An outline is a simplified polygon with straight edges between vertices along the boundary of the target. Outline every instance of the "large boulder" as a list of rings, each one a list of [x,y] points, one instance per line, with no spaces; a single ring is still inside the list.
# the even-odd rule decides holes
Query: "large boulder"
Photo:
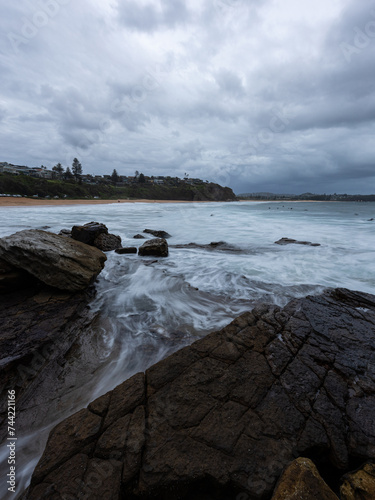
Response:
[[[83,243],[93,246],[103,251],[112,251],[121,248],[121,237],[113,234],[108,233],[108,228],[104,224],[96,222],[91,222],[80,226],[73,226],[71,233],[72,238]]]
[[[72,238],[76,240],[89,245],[94,246],[94,242],[99,235],[104,234],[108,234],[108,228],[103,224],[96,222],[92,222],[79,226],[73,226],[71,232]]]
[[[1,259],[0,260],[0,294],[6,294],[18,290],[25,288],[29,284],[31,283],[32,279],[31,275],[22,269],[18,269]]]
[[[90,285],[103,268],[106,257],[104,253],[97,249],[69,238],[40,230],[24,230],[7,237],[0,239],[0,258],[16,268],[24,270],[44,283],[51,286],[62,290],[75,291],[83,290]]]
[[[118,249],[122,247],[121,237],[116,235],[112,234],[101,233],[94,241],[94,246],[99,249],[103,251],[110,251]]]
[[[297,457],[314,457],[315,464],[329,486],[337,491],[339,476],[349,471],[354,462],[375,460],[375,433],[373,417],[375,413],[375,296],[339,289],[319,296],[293,300],[284,308],[262,305],[238,318],[221,331],[212,333],[133,377],[57,426],[51,433],[44,453],[35,470],[26,499],[40,500],[58,497],[101,499],[106,498],[143,500],[147,498],[194,500],[198,498],[221,500],[237,497],[262,499],[270,498],[283,471]],[[317,477],[311,467],[297,476],[310,477],[309,484],[316,484]],[[99,480],[92,480],[95,469],[99,475]]]
[[[167,241],[163,238],[156,238],[147,241],[141,246],[139,247],[138,254],[141,256],[149,256],[168,257],[168,245]]]

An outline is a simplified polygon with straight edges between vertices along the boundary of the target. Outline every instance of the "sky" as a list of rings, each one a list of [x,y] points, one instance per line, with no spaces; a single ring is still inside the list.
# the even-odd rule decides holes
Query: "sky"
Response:
[[[198,178],[229,186],[238,194],[255,192],[375,194],[375,0],[192,0],[6,0],[0,0],[0,161],[33,167],[43,165],[51,169],[58,162],[70,167],[75,156],[79,159],[86,174],[111,174],[114,168],[121,175],[134,175],[135,169],[145,174]]]

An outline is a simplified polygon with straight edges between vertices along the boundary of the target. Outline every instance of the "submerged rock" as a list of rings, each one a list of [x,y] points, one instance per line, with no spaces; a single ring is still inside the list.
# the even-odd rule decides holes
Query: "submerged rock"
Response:
[[[297,244],[309,246],[315,246],[313,247],[320,246],[320,244],[318,243],[313,243],[306,241],[300,241],[289,238],[284,237],[274,243],[281,245],[293,244]]]
[[[336,482],[337,475],[347,473],[352,460],[375,460],[375,435],[373,424],[375,409],[375,296],[339,289],[319,296],[293,300],[284,308],[264,304],[242,315],[221,331],[213,333],[161,361],[143,373],[139,373],[61,423],[51,432],[44,454],[35,470],[25,499],[38,500],[65,495],[69,498],[111,499],[130,498],[134,500],[147,498],[192,500],[207,491],[207,498],[234,498],[240,492],[250,498],[270,498],[283,471],[295,458],[314,455],[317,468],[334,471],[331,477],[324,477],[329,486]],[[319,491],[327,491],[320,497],[333,500],[310,465],[296,475],[310,485],[319,483]],[[95,469],[100,475],[100,481],[91,481]]]
[[[145,238],[144,236],[140,234],[137,234],[132,237],[135,239],[145,239]]]
[[[157,238],[162,238],[166,239],[170,237],[171,237],[171,235],[165,231],[161,230],[156,230],[146,229],[142,232],[150,234],[156,237]]]
[[[146,241],[139,249],[137,253],[141,256],[149,256],[168,257],[168,245],[167,241],[163,238],[157,238]]]
[[[0,239],[0,258],[18,269],[24,270],[47,285],[63,290],[74,291],[82,290],[89,286],[104,267],[106,256],[99,250],[69,238],[40,230],[24,230],[7,237]]]
[[[136,254],[137,252],[137,248],[135,247],[123,247],[115,250],[116,253],[121,254]]]

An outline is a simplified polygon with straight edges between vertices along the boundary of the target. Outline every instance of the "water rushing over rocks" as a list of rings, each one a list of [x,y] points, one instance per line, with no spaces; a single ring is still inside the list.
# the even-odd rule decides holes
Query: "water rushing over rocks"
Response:
[[[41,208],[0,208],[0,237],[25,229],[47,226],[54,233],[94,220],[100,221],[121,237],[123,246],[141,246],[145,239],[133,239],[134,235],[143,233],[145,227],[168,232],[169,256],[164,259],[107,253],[107,261],[95,284],[95,296],[90,298],[90,308],[82,307],[82,311],[69,317],[78,321],[79,328],[69,330],[66,323],[56,324],[56,356],[50,355],[49,350],[35,353],[22,363],[24,374],[28,374],[36,391],[24,399],[26,407],[20,412],[18,449],[19,487],[25,485],[43,450],[49,431],[57,422],[82,408],[136,373],[144,370],[173,352],[228,324],[231,320],[260,303],[284,305],[293,298],[320,293],[326,288],[342,286],[367,292],[375,290],[373,251],[375,239],[372,223],[368,221],[375,213],[374,204],[294,204],[292,211],[282,204],[227,203],[185,205],[163,204],[116,204],[112,205]],[[298,241],[320,242],[319,248],[297,245],[278,246],[273,243],[285,235]],[[31,310],[35,311],[54,301],[36,293]],[[31,365],[32,373],[27,372]]]

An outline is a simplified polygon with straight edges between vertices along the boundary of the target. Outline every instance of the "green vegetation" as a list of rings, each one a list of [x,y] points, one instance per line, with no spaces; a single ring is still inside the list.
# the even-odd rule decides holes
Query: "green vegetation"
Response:
[[[202,201],[220,201],[235,200],[236,198],[231,188],[225,188],[213,183],[204,183],[197,185],[190,185],[182,182],[175,185],[166,183],[161,185],[139,181],[126,185],[118,186],[110,181],[102,181],[96,184],[92,184],[77,182],[71,178],[63,180],[49,180],[21,174],[19,175],[4,173],[0,175],[0,193],[9,194],[15,194],[32,197],[36,195],[41,198],[52,197],[79,199],[99,197],[103,199],[139,199]]]

